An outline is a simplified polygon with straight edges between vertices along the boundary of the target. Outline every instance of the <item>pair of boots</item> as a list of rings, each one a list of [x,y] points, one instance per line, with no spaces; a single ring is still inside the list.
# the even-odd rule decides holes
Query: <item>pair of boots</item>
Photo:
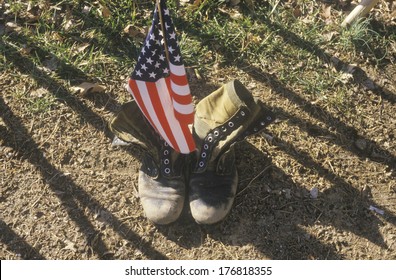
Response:
[[[145,152],[141,168],[139,172],[138,186],[141,203],[148,219],[157,224],[168,224],[177,220],[182,212],[187,194],[192,216],[198,224],[212,224],[221,221],[229,212],[233,203],[236,192],[238,181],[233,144],[252,134],[259,132],[274,120],[272,113],[266,109],[260,101],[255,100],[247,89],[239,81],[235,80],[224,85],[199,102],[196,107],[193,132],[197,150],[190,155],[184,155],[176,152],[159,136],[146,120],[134,101],[124,104],[121,110],[111,123],[110,127],[114,134],[124,142],[134,143],[144,148]]]

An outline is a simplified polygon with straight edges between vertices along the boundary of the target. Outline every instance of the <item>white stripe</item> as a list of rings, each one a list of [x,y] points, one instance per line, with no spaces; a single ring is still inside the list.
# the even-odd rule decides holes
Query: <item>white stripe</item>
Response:
[[[187,115],[192,114],[194,111],[194,107],[192,103],[184,105],[185,104],[181,104],[175,101],[173,101],[173,106],[176,111],[182,114]]]
[[[174,112],[171,98],[164,77],[156,82],[156,85],[160,100],[163,108],[171,108],[173,109],[165,112],[166,117],[169,124],[172,132],[179,148],[181,153],[188,153],[190,152],[184,135],[179,122],[176,118]]]
[[[145,82],[136,80],[136,83],[138,87],[141,97],[149,115],[153,122],[153,124],[156,128],[157,130],[164,139],[165,141],[171,145],[170,141],[165,132],[160,122],[152,104],[147,87]]]
[[[170,68],[170,72],[173,74],[178,76],[182,76],[186,75],[186,71],[185,70],[184,65],[175,65],[171,63],[169,63]]]
[[[188,84],[182,86],[175,84],[172,80],[171,83],[171,87],[174,93],[181,96],[186,96],[190,94],[190,89]]]

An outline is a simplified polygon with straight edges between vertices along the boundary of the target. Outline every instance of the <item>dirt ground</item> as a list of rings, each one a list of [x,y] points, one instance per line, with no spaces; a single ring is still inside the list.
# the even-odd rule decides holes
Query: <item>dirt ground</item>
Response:
[[[105,93],[82,97],[74,95],[42,72],[42,79],[36,80],[26,72],[27,60],[14,61],[18,74],[11,80],[0,77],[0,187],[0,259],[396,259],[396,66],[390,63],[387,68],[359,67],[354,73],[354,82],[347,100],[353,105],[351,115],[328,108],[320,102],[314,102],[277,79],[276,74],[263,72],[245,65],[222,66],[201,79],[190,77],[190,87],[197,101],[230,79],[238,79],[258,98],[268,105],[276,113],[278,121],[270,126],[265,133],[254,136],[236,145],[239,178],[238,194],[231,212],[223,222],[209,226],[197,225],[192,219],[186,206],[182,216],[176,223],[166,226],[156,226],[146,220],[137,195],[137,173],[140,167],[141,151],[136,147],[111,147],[113,136],[107,126],[120,106],[114,96],[130,97],[122,88],[123,79],[114,81],[119,87],[109,87]],[[47,85],[56,102],[49,112],[40,114],[26,114],[22,100],[14,99],[15,92],[33,92],[41,83]],[[325,51],[317,57],[327,63]]]

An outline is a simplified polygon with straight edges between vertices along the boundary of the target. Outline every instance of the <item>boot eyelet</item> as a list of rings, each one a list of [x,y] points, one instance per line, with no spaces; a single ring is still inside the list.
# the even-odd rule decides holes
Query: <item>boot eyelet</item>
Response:
[[[245,116],[247,114],[243,111],[240,112],[241,116]]]
[[[203,152],[201,155],[202,158],[206,158],[206,152]]]
[[[259,124],[262,126],[266,125],[265,124],[265,122],[263,121]]]
[[[167,155],[169,155],[169,150],[165,150],[163,154],[166,156]]]
[[[229,122],[228,125],[228,126],[232,128],[233,126],[234,128],[234,123],[233,122]]]
[[[227,130],[227,128],[225,127],[223,127],[221,128],[223,132],[226,132]]]
[[[170,168],[165,168],[164,172],[167,174],[171,173],[170,172]]]
[[[164,164],[167,164],[165,165],[169,164],[169,159],[165,159],[164,162]]]
[[[166,142],[164,142],[164,146],[167,147],[170,145]]]
[[[269,121],[271,121],[272,120],[271,116],[267,116],[267,118],[265,118]]]
[[[200,168],[204,167],[205,163],[202,161],[200,162],[199,163],[199,167],[202,167]]]
[[[255,132],[259,131],[257,130],[259,129],[255,127],[253,130]]]
[[[217,131],[214,131],[214,135],[215,137],[219,136],[219,131],[215,130]]]
[[[214,137],[210,136],[206,139],[210,142],[212,142],[213,138]]]
[[[209,149],[209,145],[207,144],[205,144],[204,147],[205,150],[208,150]]]

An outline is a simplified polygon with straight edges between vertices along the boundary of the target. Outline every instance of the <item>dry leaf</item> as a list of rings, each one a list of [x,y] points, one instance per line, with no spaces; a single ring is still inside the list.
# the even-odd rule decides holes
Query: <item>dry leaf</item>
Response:
[[[91,93],[100,93],[104,92],[105,88],[104,86],[99,85],[95,83],[84,82],[80,84],[80,85],[72,87],[71,90],[72,92],[77,93],[80,95],[85,96]]]
[[[7,22],[5,25],[5,33],[10,33],[14,31],[18,32],[22,29],[17,23],[13,22]]]
[[[302,12],[299,6],[296,6],[293,11],[293,13],[294,17],[295,17],[297,18],[302,16]]]
[[[49,93],[47,89],[43,88],[39,88],[35,90],[30,93],[31,98],[32,97],[35,97],[40,98],[48,94]]]
[[[73,20],[69,20],[64,24],[64,28],[66,32],[67,31],[72,27],[74,23],[73,24]]]
[[[87,14],[90,12],[91,8],[90,6],[85,5],[82,10],[82,13]]]
[[[77,252],[77,248],[74,242],[73,242],[69,240],[65,240],[65,242],[66,246],[62,249],[67,250],[69,250],[75,252]]]
[[[79,52],[84,52],[90,45],[89,43],[85,43],[81,45],[75,49],[77,51],[75,52],[81,53]]]
[[[20,53],[23,55],[29,55],[32,50],[32,48],[25,45],[20,49]]]
[[[331,17],[331,7],[332,9],[331,5],[325,6],[327,5],[323,5],[322,12],[322,17],[325,19],[330,19]]]
[[[59,61],[57,57],[53,56],[51,58],[44,61],[43,62],[44,67],[48,70],[50,71],[54,71],[58,69],[59,65]]]
[[[111,17],[111,11],[106,6],[102,5],[101,4],[99,10],[98,10],[100,15],[104,18],[108,18]]]
[[[131,25],[129,25],[125,27],[123,31],[129,36],[133,38],[137,37],[140,38],[145,38],[145,36],[144,29]]]

